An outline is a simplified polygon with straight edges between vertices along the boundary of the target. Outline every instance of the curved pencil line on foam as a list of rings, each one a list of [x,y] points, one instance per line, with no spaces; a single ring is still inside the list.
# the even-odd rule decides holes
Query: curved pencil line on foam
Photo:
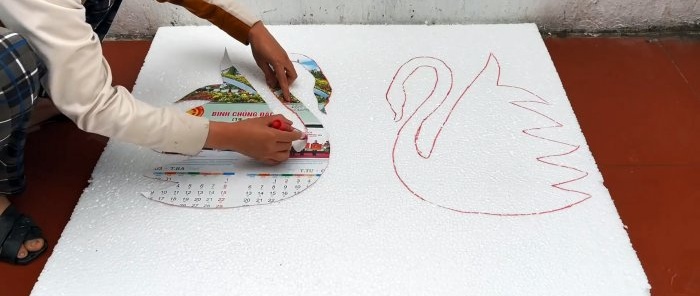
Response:
[[[407,99],[405,85],[406,81],[417,71],[421,68],[432,68],[435,73],[436,80],[430,93],[424,98],[424,102],[433,95],[436,89],[440,79],[438,73],[437,68],[433,66],[427,65],[422,65],[417,67],[409,74],[406,77],[402,82],[402,89],[403,97],[402,104],[400,108],[402,114],[397,114],[393,107],[391,110],[394,114],[394,121],[397,122],[403,118],[405,106]],[[405,66],[415,60],[422,59],[430,59],[435,60],[439,62],[447,69],[450,74],[450,87],[443,101],[447,98],[452,89],[453,82],[452,77],[452,71],[450,67],[443,61],[437,58],[432,57],[428,56],[418,56],[410,59],[401,66],[396,72],[392,78],[390,85],[385,94],[385,98],[390,106],[392,105],[389,97],[389,93],[393,84]],[[416,109],[416,110],[420,109],[420,106]]]
[[[550,165],[575,171],[582,174],[580,176],[572,179],[557,183],[551,184],[552,187],[565,191],[580,194],[586,196],[581,200],[571,205],[574,205],[589,199],[593,196],[589,193],[562,187],[562,185],[574,182],[586,178],[590,173],[574,167],[548,161],[543,159],[563,156],[571,154],[579,150],[581,146],[533,134],[530,131],[555,128],[564,128],[563,124],[553,118],[533,109],[520,105],[520,103],[535,103],[547,105],[551,105],[551,103],[528,89],[516,86],[501,84],[501,67],[497,57],[492,52],[488,58],[493,58],[498,66],[497,86],[517,89],[528,93],[540,101],[514,101],[508,102],[511,104],[534,113],[543,117],[554,123],[554,126],[535,127],[522,130],[523,133],[529,136],[543,140],[571,147],[570,151],[559,154],[544,155],[536,158],[540,162]]]
[[[495,86],[513,88],[524,91],[536,97],[539,101],[511,101],[510,104],[532,112],[554,122],[554,126],[527,128],[521,131],[526,135],[543,140],[568,146],[573,148],[563,153],[540,156],[535,159],[545,164],[576,171],[582,174],[578,177],[558,183],[551,184],[552,187],[563,191],[576,193],[586,196],[582,199],[559,208],[544,211],[525,213],[500,213],[477,211],[467,211],[453,208],[434,203],[426,199],[412,189],[398,172],[395,153],[400,135],[406,125],[418,111],[434,93],[440,79],[436,74],[436,81],[430,93],[401,127],[397,133],[392,152],[392,162],[395,173],[401,183],[415,196],[424,201],[445,209],[464,214],[479,214],[497,216],[528,216],[552,213],[570,208],[591,198],[592,194],[563,187],[562,185],[570,183],[586,178],[589,173],[574,167],[564,165],[544,160],[550,158],[568,155],[580,149],[580,145],[576,145],[532,134],[529,131],[552,128],[560,128],[564,125],[550,117],[530,108],[521,105],[518,103],[537,103],[551,105],[550,103],[534,93],[524,88],[500,83],[501,73],[501,66],[496,56],[491,52],[485,65],[460,95],[451,108],[433,140],[430,150],[427,155],[423,155],[421,151],[417,149],[418,155],[425,159],[430,157],[445,124],[458,104],[477,80],[481,77],[493,59],[497,66],[498,74]],[[425,55],[424,57],[415,57],[406,62],[399,68],[394,76],[386,93],[386,101],[393,107],[389,98],[389,92],[404,67],[414,60],[421,58],[434,59],[445,65],[451,75],[452,71],[443,60]],[[423,67],[429,67],[438,72],[433,66],[422,65],[415,68],[402,82],[402,87],[404,99],[400,108],[401,114],[398,119],[396,112],[391,108],[394,113],[394,117],[397,122],[403,118],[406,99],[405,83],[417,70]],[[414,138],[414,144],[417,148],[417,142],[420,130],[425,122],[439,109],[446,100],[452,89],[451,85],[442,101],[422,121]]]

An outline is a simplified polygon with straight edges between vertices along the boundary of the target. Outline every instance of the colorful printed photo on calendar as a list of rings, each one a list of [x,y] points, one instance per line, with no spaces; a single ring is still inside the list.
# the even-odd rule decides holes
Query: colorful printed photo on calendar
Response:
[[[303,150],[298,152],[291,148],[290,154],[290,158],[329,158],[330,154],[331,148],[328,135],[323,128],[319,126],[315,127],[313,126],[307,125],[307,134],[308,138],[306,146]]]

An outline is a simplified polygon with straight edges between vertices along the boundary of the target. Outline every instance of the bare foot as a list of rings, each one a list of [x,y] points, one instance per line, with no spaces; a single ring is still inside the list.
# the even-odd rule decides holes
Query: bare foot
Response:
[[[44,239],[38,238],[40,239],[36,239],[25,241],[24,243],[20,248],[17,255],[17,258],[22,259],[28,256],[29,252],[33,252],[38,251],[43,247],[44,243]],[[10,206],[10,201],[4,196],[0,194],[0,213],[2,213]]]

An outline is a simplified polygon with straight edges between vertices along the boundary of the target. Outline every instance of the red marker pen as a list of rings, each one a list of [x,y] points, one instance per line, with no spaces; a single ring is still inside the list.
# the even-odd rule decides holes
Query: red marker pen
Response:
[[[272,121],[269,126],[273,128],[277,129],[281,131],[290,131],[291,126],[280,120],[276,119]]]
[[[307,139],[307,134],[298,130],[297,129],[287,125],[280,120],[276,119],[271,122],[269,126],[276,129],[283,131],[298,131],[302,133],[302,138],[300,139]]]
[[[281,128],[283,127],[281,120],[275,119],[270,125],[270,127],[280,130],[285,130]]]

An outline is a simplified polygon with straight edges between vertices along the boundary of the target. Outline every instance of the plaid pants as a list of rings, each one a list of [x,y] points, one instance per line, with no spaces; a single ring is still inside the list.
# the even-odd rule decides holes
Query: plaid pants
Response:
[[[0,27],[0,194],[8,195],[20,193],[25,189],[24,164],[24,148],[31,111],[34,102],[38,97],[47,95],[40,83],[40,79],[46,72],[45,68],[24,38],[4,28]],[[90,24],[101,41],[108,32],[113,20],[116,15],[122,0],[85,0],[84,4],[86,11],[86,22]]]
[[[40,78],[45,72],[44,68],[24,38],[4,28],[0,27],[0,194],[16,194],[22,192],[25,186],[24,171],[24,148],[26,137],[26,133],[33,104],[37,98],[41,88]]]

